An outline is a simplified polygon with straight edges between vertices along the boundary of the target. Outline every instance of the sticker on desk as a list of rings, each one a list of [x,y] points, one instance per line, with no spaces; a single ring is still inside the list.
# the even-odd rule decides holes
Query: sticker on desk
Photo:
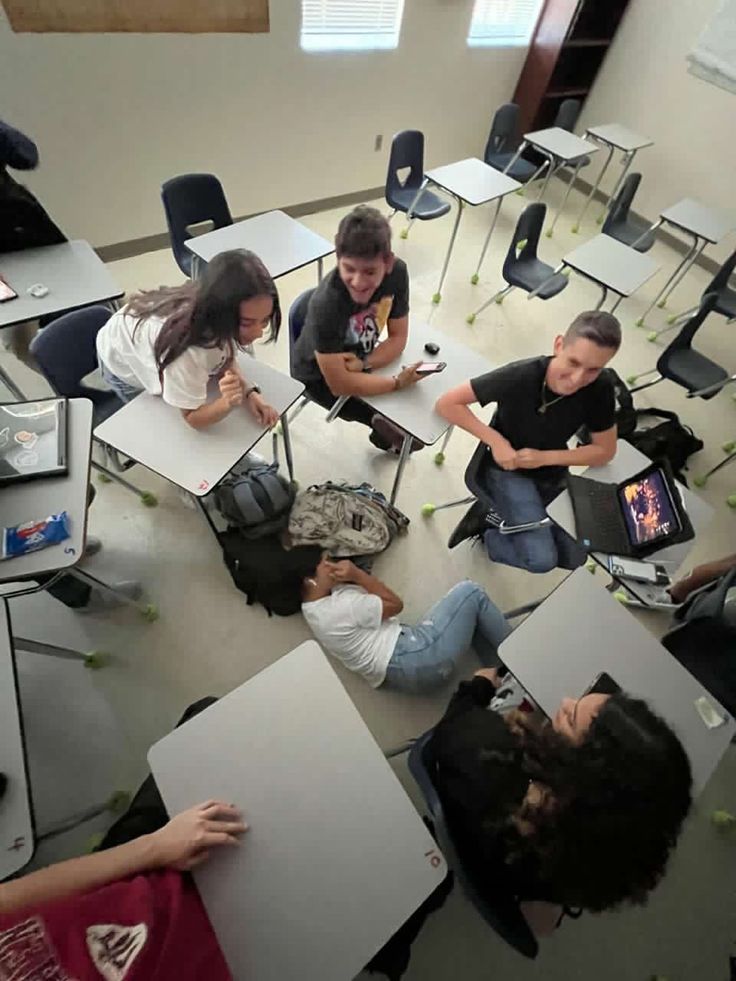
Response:
[[[720,714],[706,696],[699,696],[694,703],[696,709],[706,727],[710,729],[716,729],[723,725],[728,721],[727,717]]]
[[[210,486],[209,482],[205,479],[203,479],[198,486],[198,490],[203,491],[204,491],[208,490]]]
[[[14,441],[28,449],[32,449],[38,441],[38,433],[22,430],[15,434]]]

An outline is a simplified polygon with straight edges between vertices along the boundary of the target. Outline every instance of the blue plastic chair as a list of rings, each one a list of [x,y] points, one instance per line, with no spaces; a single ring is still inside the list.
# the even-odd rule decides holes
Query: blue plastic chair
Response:
[[[517,103],[506,103],[498,108],[493,119],[484,154],[484,162],[503,173],[516,155],[519,141],[517,134],[519,107]],[[526,183],[540,172],[541,168],[520,156],[507,172],[510,177],[522,183]]]
[[[296,344],[302,332],[306,318],[310,299],[315,290],[315,286],[302,292],[293,302],[289,310],[288,318],[289,336],[289,359],[290,375],[294,378],[294,352]],[[339,413],[350,396],[340,396],[327,414],[326,421],[331,422]],[[293,421],[311,400],[308,395],[304,395],[294,409],[289,417],[289,422]]]
[[[484,920],[503,940],[524,956],[533,959],[538,955],[538,943],[515,898],[510,896],[505,900],[493,905],[479,894],[457,854],[445,817],[443,807],[424,758],[426,748],[433,735],[433,729],[416,739],[408,753],[408,768],[424,799],[434,828],[435,837],[448,865],[453,871],[462,890]]]
[[[114,392],[93,388],[84,384],[82,379],[98,368],[96,338],[99,331],[110,318],[111,312],[108,308],[98,305],[68,313],[54,320],[34,337],[30,349],[43,375],[56,394],[68,398],[87,398],[93,403],[93,429],[125,405]],[[137,495],[146,506],[155,506],[157,500],[151,492],[143,491],[93,459],[90,464],[93,468]],[[103,443],[99,443],[115,469],[124,470],[129,468],[120,463],[115,452]]]
[[[641,173],[632,173],[627,176],[609,210],[601,230],[605,234],[642,253],[649,251],[654,244],[656,234],[648,221],[630,215],[630,209],[641,179]]]
[[[214,229],[230,226],[233,221],[220,181],[213,174],[183,174],[168,180],[162,185],[161,194],[173,253],[180,270],[189,278],[192,274],[194,256],[184,243],[192,237],[189,230],[191,226],[211,221]]]
[[[413,219],[431,220],[442,216],[449,212],[451,204],[426,188],[414,205],[418,193],[425,182],[424,171],[424,134],[417,130],[405,130],[398,133],[393,137],[388,166],[385,190],[385,199],[393,211],[391,217],[398,211],[406,213],[410,220],[409,226],[401,234],[405,238]],[[404,182],[399,179],[398,171],[405,168],[411,168]]]

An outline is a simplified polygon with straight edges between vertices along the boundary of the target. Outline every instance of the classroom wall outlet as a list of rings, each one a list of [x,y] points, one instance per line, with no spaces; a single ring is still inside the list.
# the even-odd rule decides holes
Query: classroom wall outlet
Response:
[[[383,141],[383,134],[377,134],[375,138],[374,145],[374,151],[378,152],[382,149]]]

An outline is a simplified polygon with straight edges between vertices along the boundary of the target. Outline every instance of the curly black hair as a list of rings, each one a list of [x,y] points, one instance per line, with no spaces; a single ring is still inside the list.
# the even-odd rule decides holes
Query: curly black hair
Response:
[[[524,807],[518,816],[532,832],[516,838],[516,854],[533,852],[542,882],[549,883],[565,905],[581,907],[596,913],[627,902],[641,905],[663,876],[671,850],[676,843],[691,804],[691,770],[689,760],[676,734],[645,702],[621,693],[610,697],[592,723],[582,743],[573,746],[549,726],[536,732],[526,726],[522,730],[524,767],[530,778],[549,791],[540,807]]]

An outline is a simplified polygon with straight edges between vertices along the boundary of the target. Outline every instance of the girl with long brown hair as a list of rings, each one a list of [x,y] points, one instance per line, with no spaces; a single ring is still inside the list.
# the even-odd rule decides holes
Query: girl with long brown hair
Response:
[[[271,427],[279,420],[276,411],[262,398],[259,387],[248,383],[238,368],[235,354],[269,331],[269,341],[277,338],[281,322],[279,299],[273,279],[260,259],[250,251],[234,250],[220,253],[207,266],[200,280],[138,293],[101,328],[96,342],[102,377],[124,402],[143,391],[162,396],[164,401],[181,410],[187,422],[196,429],[203,429],[225,418],[235,407],[245,405],[259,423]],[[207,388],[211,377],[217,378],[220,396],[208,403]]]

